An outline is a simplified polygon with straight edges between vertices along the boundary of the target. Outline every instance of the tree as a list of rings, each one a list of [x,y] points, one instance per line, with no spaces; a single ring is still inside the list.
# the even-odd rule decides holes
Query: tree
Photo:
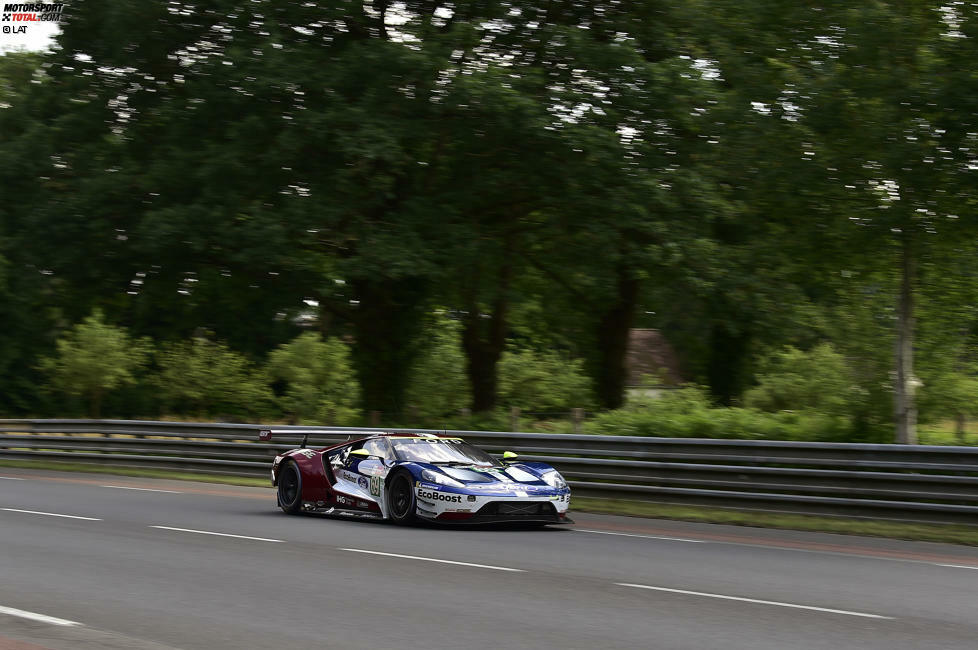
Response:
[[[799,91],[808,101],[799,100],[800,112],[823,144],[819,150],[838,187],[845,187],[851,196],[830,227],[837,232],[846,232],[850,254],[889,269],[895,278],[893,413],[897,443],[916,443],[916,389],[919,382],[913,370],[917,311],[921,288],[941,281],[924,274],[924,261],[953,249],[954,243],[976,232],[976,221],[967,214],[974,201],[975,147],[978,130],[972,81],[960,72],[960,61],[974,57],[978,18],[974,8],[956,7],[941,11],[926,3],[877,3],[853,9],[846,7],[834,14],[834,34],[823,36],[824,57],[818,70]]]
[[[41,363],[42,370],[47,374],[53,387],[65,394],[83,396],[88,400],[90,417],[99,418],[103,399],[108,392],[136,381],[136,372],[144,366],[150,347],[148,339],[133,339],[124,328],[115,327],[105,322],[102,312],[96,309],[91,315],[76,325],[57,341],[57,353],[55,357],[43,359]]]
[[[280,399],[283,409],[295,422],[334,425],[347,424],[358,415],[359,388],[350,360],[349,346],[338,339],[324,339],[316,333],[306,332],[287,344],[283,344],[269,354],[266,370],[271,379],[285,383],[284,393]]]

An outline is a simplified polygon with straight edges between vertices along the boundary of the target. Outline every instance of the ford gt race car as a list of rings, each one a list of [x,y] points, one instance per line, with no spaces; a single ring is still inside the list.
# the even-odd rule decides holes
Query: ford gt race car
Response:
[[[520,462],[512,452],[505,452],[502,461],[458,438],[421,434],[384,433],[372,435],[321,449],[298,448],[281,454],[274,459],[271,472],[272,484],[277,487],[278,506],[286,513],[315,512],[387,519],[397,524],[406,524],[416,520],[457,523],[522,522],[542,525],[573,523],[567,516],[571,491],[559,473],[546,463]],[[271,440],[272,431],[260,432],[260,440]]]

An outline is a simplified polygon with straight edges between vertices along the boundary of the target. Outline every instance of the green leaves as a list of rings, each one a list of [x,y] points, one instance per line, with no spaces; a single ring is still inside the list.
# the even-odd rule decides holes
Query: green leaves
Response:
[[[136,373],[145,366],[151,348],[148,339],[134,339],[123,329],[107,324],[101,311],[96,309],[91,315],[75,326],[57,341],[57,355],[41,360],[41,368],[48,376],[52,386],[64,394],[84,396],[88,400],[91,417],[99,417],[103,399],[108,392],[136,381]]]
[[[351,363],[348,345],[336,339],[322,339],[318,334],[306,332],[270,353],[266,369],[270,378],[284,383],[285,389],[280,401],[283,411],[298,423],[325,425],[342,425],[358,417],[359,388]]]
[[[161,403],[171,412],[185,413],[199,418],[212,417],[226,418],[231,417],[255,419],[269,412],[273,398],[264,374],[240,354],[231,350],[224,344],[197,337],[188,342],[164,344],[157,356],[158,371],[153,378]]]

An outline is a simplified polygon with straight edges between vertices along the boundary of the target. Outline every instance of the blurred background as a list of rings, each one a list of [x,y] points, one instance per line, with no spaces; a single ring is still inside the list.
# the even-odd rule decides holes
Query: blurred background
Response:
[[[978,170],[978,8],[962,2],[869,3],[696,0],[577,2],[333,2],[124,0],[108,3],[66,2],[59,30],[28,24],[33,37],[4,33],[0,61],[0,416],[139,418],[542,431],[685,437],[974,444],[978,409],[978,220],[974,216]]]

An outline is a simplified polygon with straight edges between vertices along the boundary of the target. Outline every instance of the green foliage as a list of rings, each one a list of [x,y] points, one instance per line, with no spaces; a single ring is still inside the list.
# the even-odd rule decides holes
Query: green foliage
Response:
[[[582,361],[573,359],[554,351],[538,351],[512,347],[504,353],[500,362],[500,395],[502,404],[509,407],[518,407],[525,412],[566,412],[574,408],[593,408],[594,399],[589,378],[584,374]]]
[[[259,13],[224,0],[200,11],[176,12],[163,0],[78,1],[53,53],[0,56],[0,412],[43,411],[37,359],[55,384],[57,333],[100,307],[134,334],[158,341],[186,341],[203,328],[252,361],[267,357],[288,416],[303,421],[342,419],[355,400],[393,420],[408,403],[418,418],[439,421],[469,405],[488,426],[508,426],[505,406],[532,412],[620,404],[629,327],[658,327],[677,349],[683,370],[722,403],[760,407],[720,411],[699,397],[680,409],[677,396],[607,414],[635,426],[700,432],[757,430],[757,434],[878,440],[893,415],[893,395],[913,385],[911,373],[893,374],[894,323],[917,324],[915,349],[922,419],[973,415],[977,311],[975,229],[978,94],[968,62],[978,53],[978,8],[917,3],[772,3],[720,0],[576,3],[306,3],[263,2]],[[195,342],[169,346],[158,358],[166,379],[133,387],[136,365],[107,394],[59,378],[59,392],[84,396],[93,410],[153,410],[147,387],[156,384],[163,407],[198,416],[264,412],[273,407],[259,372],[225,346]],[[351,340],[356,390],[337,342],[297,337],[306,299],[319,303],[319,331]],[[463,347],[456,322],[424,326],[433,303],[447,306],[463,324]],[[913,296],[919,311],[894,310],[898,295]],[[205,375],[212,360],[236,381]]]
[[[844,358],[828,343],[823,343],[806,352],[790,346],[769,355],[760,362],[757,375],[758,385],[746,392],[744,402],[746,406],[770,412],[809,409],[836,416],[847,416],[850,412],[853,393],[857,390]]]
[[[348,345],[337,339],[323,339],[318,333],[305,332],[287,344],[281,345],[269,355],[266,370],[270,378],[285,383],[284,394],[279,400],[283,411],[295,422],[322,425],[336,425],[349,424],[358,417],[357,404],[359,397],[359,388],[351,363]]]
[[[267,386],[267,378],[243,356],[219,342],[214,342],[202,337],[196,337],[190,342],[164,344],[156,356],[158,371],[153,379],[162,406],[169,412],[203,419],[207,417],[228,418],[258,418],[270,412],[274,398]]]
[[[920,408],[920,421],[926,423],[931,423],[947,417],[961,417],[969,420],[978,417],[978,375],[974,371],[967,373],[961,371],[930,374],[921,373]]]
[[[99,417],[103,400],[108,392],[136,381],[136,373],[144,366],[151,347],[147,339],[133,339],[124,328],[115,327],[105,322],[101,310],[94,310],[91,315],[71,328],[67,333],[57,340],[57,356],[43,359],[40,367],[48,377],[52,387],[67,395],[83,396],[88,400],[90,417]]]
[[[445,426],[446,418],[453,418],[469,405],[470,395],[468,381],[465,371],[465,358],[461,349],[460,323],[440,313],[429,319],[425,331],[425,345],[412,369],[411,378],[407,392],[408,414],[411,418],[434,427]]]
[[[586,432],[595,434],[667,437],[755,439],[809,441],[839,440],[849,432],[849,423],[845,418],[809,411],[766,413],[752,408],[714,407],[704,390],[696,386],[668,391],[662,396],[631,399],[623,408],[600,414],[586,425]]]

